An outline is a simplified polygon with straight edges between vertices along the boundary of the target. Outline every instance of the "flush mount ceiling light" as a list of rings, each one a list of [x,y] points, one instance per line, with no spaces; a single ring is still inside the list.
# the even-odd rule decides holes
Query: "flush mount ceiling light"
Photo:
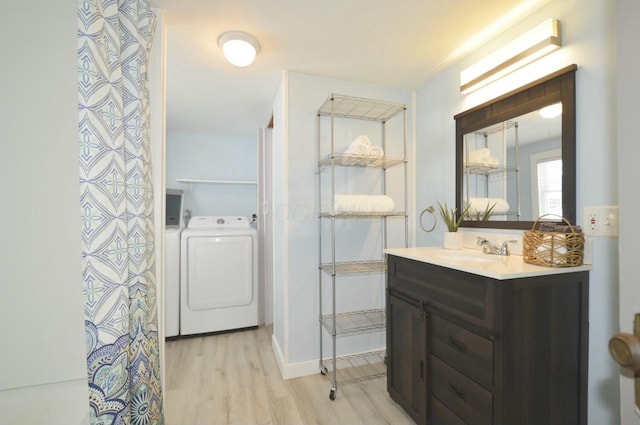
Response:
[[[218,39],[218,44],[227,60],[232,64],[239,67],[245,67],[252,64],[260,48],[258,41],[251,35],[247,33],[239,31],[230,31],[222,34]]]
[[[461,72],[460,77],[460,92],[466,94],[476,90],[532,62],[561,47],[560,34],[560,24],[558,20],[549,19],[482,60]]]

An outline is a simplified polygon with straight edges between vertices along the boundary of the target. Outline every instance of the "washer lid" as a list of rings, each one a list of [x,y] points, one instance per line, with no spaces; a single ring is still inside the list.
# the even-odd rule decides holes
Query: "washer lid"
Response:
[[[188,227],[191,228],[206,228],[210,227],[221,228],[236,228],[240,227],[243,228],[250,227],[250,222],[248,217],[238,216],[193,216],[189,222]]]

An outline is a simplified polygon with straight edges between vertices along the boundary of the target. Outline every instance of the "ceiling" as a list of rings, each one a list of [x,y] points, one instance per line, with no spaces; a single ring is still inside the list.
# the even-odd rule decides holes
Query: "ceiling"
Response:
[[[223,136],[256,136],[258,128],[266,126],[271,116],[271,106],[284,70],[400,88],[416,89],[436,73],[460,58],[469,50],[504,29],[544,0],[396,0],[392,2],[376,0],[149,0],[153,6],[162,9],[167,30],[167,130]],[[253,65],[238,69],[226,61],[217,45],[219,35],[232,29],[252,33],[259,41],[262,47]]]

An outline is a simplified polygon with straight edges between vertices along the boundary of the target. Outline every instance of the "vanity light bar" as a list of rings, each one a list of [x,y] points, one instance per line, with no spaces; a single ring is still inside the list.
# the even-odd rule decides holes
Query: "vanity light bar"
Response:
[[[553,19],[548,19],[539,25],[475,64],[460,73],[460,90],[463,95],[476,90],[544,56],[561,47],[560,32],[560,21]]]

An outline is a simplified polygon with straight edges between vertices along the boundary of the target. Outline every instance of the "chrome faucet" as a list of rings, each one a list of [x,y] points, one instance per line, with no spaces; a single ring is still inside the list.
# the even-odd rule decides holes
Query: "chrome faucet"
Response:
[[[504,255],[502,256],[510,255],[508,247],[509,247],[509,243],[517,243],[517,240],[512,240],[504,241],[501,246],[496,245],[492,243],[485,238],[481,237],[477,237],[477,244],[483,247],[483,253],[487,254],[498,255]]]

